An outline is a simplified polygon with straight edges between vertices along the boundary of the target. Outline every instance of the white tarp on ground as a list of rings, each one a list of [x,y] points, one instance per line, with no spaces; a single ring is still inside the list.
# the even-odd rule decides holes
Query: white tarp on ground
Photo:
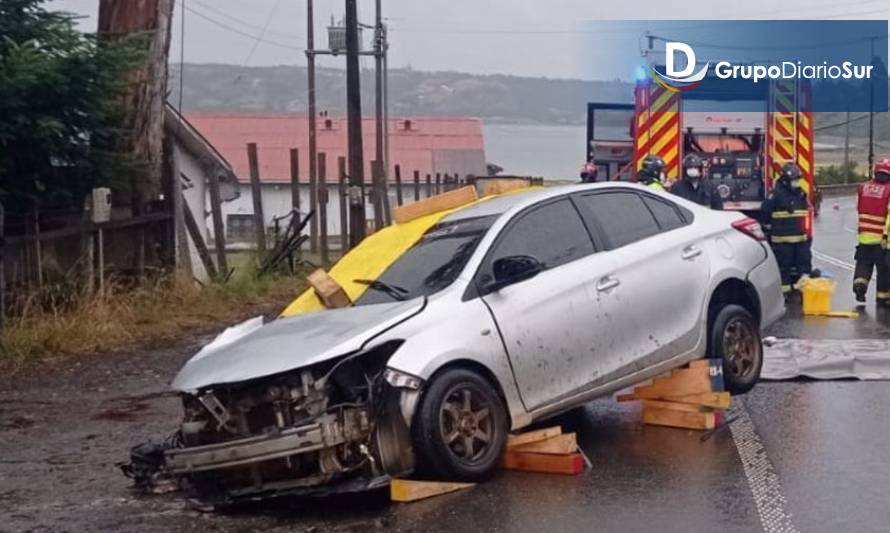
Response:
[[[890,380],[890,339],[835,340],[778,339],[769,346],[764,346],[764,362],[761,377],[768,380],[785,380],[802,376],[822,380],[853,378],[863,380]]]

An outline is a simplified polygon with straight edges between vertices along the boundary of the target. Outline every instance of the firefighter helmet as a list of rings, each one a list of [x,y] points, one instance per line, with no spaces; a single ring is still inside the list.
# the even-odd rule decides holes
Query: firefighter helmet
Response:
[[[800,169],[798,165],[792,162],[788,162],[783,166],[781,171],[780,180],[782,180],[789,183],[800,178],[802,174]]]
[[[683,161],[683,165],[684,169],[693,168],[703,168],[703,161],[701,157],[696,154],[689,154],[684,157]]]
[[[890,157],[882,157],[881,159],[875,162],[873,171],[876,178],[880,181],[890,181]]]
[[[650,154],[645,156],[641,163],[640,173],[641,177],[652,179],[660,179],[662,173],[665,167],[665,162],[661,156]]]

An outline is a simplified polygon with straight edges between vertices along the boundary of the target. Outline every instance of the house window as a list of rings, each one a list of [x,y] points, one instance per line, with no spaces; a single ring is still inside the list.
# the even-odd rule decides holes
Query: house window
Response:
[[[250,242],[255,236],[255,226],[253,214],[227,214],[226,233],[227,241],[232,242]]]

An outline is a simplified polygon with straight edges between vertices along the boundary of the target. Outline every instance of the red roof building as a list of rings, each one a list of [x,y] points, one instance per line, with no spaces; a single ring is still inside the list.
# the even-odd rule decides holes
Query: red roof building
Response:
[[[186,118],[232,165],[240,181],[249,183],[249,170],[246,145],[252,142],[258,145],[261,181],[268,183],[285,183],[290,181],[290,148],[298,148],[300,158],[300,182],[308,182],[308,117],[304,114],[187,113]],[[486,164],[481,120],[475,118],[443,117],[430,118],[389,119],[390,179],[394,176],[394,166],[399,164],[404,182],[411,180],[415,170],[423,177],[427,174],[472,175],[485,176]],[[334,182],[337,176],[337,157],[347,156],[347,128],[346,119],[320,116],[317,122],[318,131],[317,140],[318,151],[326,154],[327,179]],[[371,161],[375,158],[376,143],[374,118],[363,118],[363,142],[366,180],[370,180]]]

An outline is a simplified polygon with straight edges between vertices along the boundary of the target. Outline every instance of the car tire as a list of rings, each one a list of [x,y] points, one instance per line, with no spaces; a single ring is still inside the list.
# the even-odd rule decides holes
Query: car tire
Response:
[[[498,466],[505,444],[508,427],[507,415],[503,400],[489,382],[476,373],[465,369],[457,368],[446,370],[434,377],[423,394],[412,425],[412,433],[418,464],[417,473],[437,479],[477,482],[489,478]]]
[[[763,348],[759,325],[750,312],[739,305],[727,305],[719,310],[712,324],[710,335],[710,350],[709,357],[722,360],[725,389],[735,395],[746,393],[752,389],[759,379],[763,363]]]

